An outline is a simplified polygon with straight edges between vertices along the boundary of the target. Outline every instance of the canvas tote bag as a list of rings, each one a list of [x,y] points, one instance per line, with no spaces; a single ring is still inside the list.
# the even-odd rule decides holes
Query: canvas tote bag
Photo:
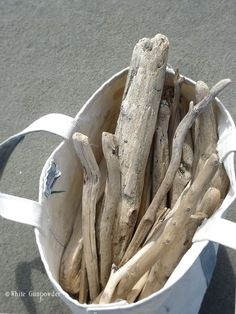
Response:
[[[101,135],[103,131],[114,132],[126,79],[128,69],[124,69],[112,77],[97,90],[82,108],[74,119],[61,114],[49,114],[37,120],[21,132],[9,138],[0,145],[0,177],[9,158],[15,148],[24,138],[29,133],[44,131],[59,135],[64,139],[58,147],[54,150],[44,166],[40,177],[38,202],[6,194],[0,192],[0,215],[5,218],[33,226],[40,255],[49,279],[61,298],[74,314],[91,313],[141,314],[145,313],[152,314],[170,313],[175,314],[194,314],[198,313],[203,297],[208,286],[215,266],[218,247],[218,243],[236,249],[236,223],[224,219],[225,214],[236,199],[236,185],[233,153],[236,149],[236,131],[234,123],[229,113],[217,98],[214,106],[217,119],[219,136],[218,149],[219,158],[223,162],[230,181],[230,187],[227,195],[217,212],[209,219],[203,222],[194,235],[193,244],[183,257],[163,288],[145,299],[133,304],[128,304],[124,301],[106,305],[90,305],[80,304],[60,288],[58,277],[61,256],[70,236],[75,218],[81,214],[80,209],[83,182],[81,166],[73,147],[71,137],[74,132],[81,132],[87,135],[92,143],[97,160],[100,161],[102,156],[101,143]],[[187,78],[182,87],[182,92],[188,100],[193,99],[195,82]],[[173,70],[168,66],[166,73],[166,85],[173,85]],[[53,193],[56,191],[64,191],[60,193]]]

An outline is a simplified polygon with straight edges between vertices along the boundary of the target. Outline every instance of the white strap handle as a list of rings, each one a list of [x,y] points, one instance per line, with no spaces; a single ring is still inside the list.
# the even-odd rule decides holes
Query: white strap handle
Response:
[[[236,250],[236,223],[230,221],[216,216],[214,216],[206,220],[201,225],[197,230],[193,238],[192,242],[196,242],[208,240],[214,242],[218,243]],[[236,152],[236,129],[234,128],[227,132],[223,135],[218,142],[217,149],[220,161],[224,161],[227,156],[232,153]]]
[[[23,140],[26,135],[35,132],[44,131],[61,136],[65,139],[70,139],[75,129],[77,121],[72,118],[68,116],[61,114],[49,114],[40,118],[34,122],[24,130],[9,138],[0,145],[0,178],[1,178],[5,167],[12,153],[18,144]],[[38,228],[40,227],[41,211],[41,205],[37,202],[23,198],[18,197],[2,193],[0,193],[0,215],[5,218],[11,220],[31,225]]]
[[[197,242],[207,240],[215,242],[231,248],[236,250],[236,223],[230,221],[222,218],[216,218],[212,217],[204,222],[203,223],[198,229],[193,238],[193,242]]]

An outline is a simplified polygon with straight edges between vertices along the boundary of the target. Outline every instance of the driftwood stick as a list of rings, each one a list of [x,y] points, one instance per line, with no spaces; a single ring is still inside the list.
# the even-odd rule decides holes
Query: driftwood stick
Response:
[[[97,245],[96,247],[95,221],[96,213],[96,207],[98,196],[99,191],[100,173],[99,169],[91,147],[88,140],[88,137],[80,133],[75,133],[73,136],[73,140],[74,146],[83,167],[84,173],[84,181],[82,199],[82,223],[83,245],[83,249],[87,273],[89,289],[89,294],[91,299],[94,299],[100,292],[98,272]]]
[[[151,181],[152,175],[152,171],[153,151],[153,146],[152,144],[151,149],[149,155],[145,172],[143,189],[142,194],[142,196],[140,206],[136,223],[136,227],[138,225],[145,213],[147,209],[150,204],[151,200],[152,180]]]
[[[197,213],[203,212],[206,214],[206,218],[209,218],[219,206],[220,204],[220,191],[217,189],[213,187],[210,187],[205,194],[197,207],[196,215]],[[190,218],[194,218],[193,216]]]
[[[185,227],[185,233],[180,234],[176,234],[176,239],[166,252],[151,269],[150,273],[145,286],[141,294],[139,299],[142,299],[157,291],[162,288],[182,257],[191,245],[192,239],[195,232],[197,228],[201,223],[203,219],[210,217],[219,205],[220,203],[220,191],[214,188],[209,188],[203,197],[202,201],[200,203],[197,207],[195,214],[191,215],[185,223],[188,227]],[[166,262],[171,260],[171,263]]]
[[[80,287],[79,296],[79,303],[82,304],[87,303],[88,295],[88,281],[86,268],[84,255],[82,258],[81,269]]]
[[[168,130],[170,114],[170,109],[167,101],[161,101],[158,116],[155,133],[154,138],[154,143],[153,166],[153,176],[152,181],[153,179],[152,190],[152,198],[154,197],[163,180],[167,170],[169,163],[169,158],[168,135]],[[166,205],[166,201],[164,201],[161,207],[163,209]]]
[[[101,297],[100,303],[109,303],[112,299],[113,294],[115,293],[116,297],[123,295],[129,291],[135,284],[159,259],[163,257],[165,253],[176,240],[178,235],[182,239],[181,235],[185,234],[188,226],[187,222],[196,209],[199,198],[201,198],[205,192],[209,183],[213,177],[218,167],[218,158],[214,153],[207,161],[203,168],[182,200],[180,204],[180,208],[175,211],[172,218],[167,223],[164,230],[159,238],[155,241],[148,243],[137,252],[125,265],[118,269],[116,273],[112,276],[110,278],[105,288]],[[179,250],[175,252],[175,256],[179,255]],[[182,228],[184,224],[185,228]]]
[[[172,184],[180,163],[182,152],[183,143],[186,135],[189,129],[192,125],[194,121],[197,117],[218,94],[231,82],[229,79],[225,79],[218,82],[211,90],[208,96],[206,97],[195,106],[190,106],[189,111],[182,121],[180,123],[176,131],[173,142],[172,149],[172,154],[170,163],[164,179],[162,183],[150,205],[142,219],[132,239],[123,259],[124,260],[129,260],[137,251],[142,244],[151,228],[155,220],[156,216],[156,212],[164,198],[168,192]]]
[[[201,134],[200,136],[200,126],[201,118],[200,118],[203,114],[202,114],[195,120],[194,127],[194,150],[193,171],[193,178],[196,177],[198,170],[199,172],[200,166],[200,149],[199,145],[203,146],[198,142],[201,142],[202,136]],[[202,81],[198,81],[195,86],[195,93],[196,103],[200,102],[203,99],[209,94],[209,89],[207,85],[203,82]],[[216,128],[212,128],[212,124],[210,121],[210,130],[211,136],[213,135],[213,146],[217,139],[216,137],[215,139],[216,133]],[[210,115],[210,120],[212,121],[212,117],[213,111],[206,109],[207,114],[204,113],[204,115],[209,117]],[[210,148],[211,152],[215,151],[215,146],[212,150],[212,143],[210,143]],[[203,122],[203,127],[207,127],[208,130],[208,125],[206,126]],[[208,150],[208,146],[207,149],[204,144],[204,149]],[[211,104],[209,104],[209,107],[211,107]],[[205,122],[205,119],[202,121]],[[212,133],[213,130],[213,134]]]
[[[79,290],[80,286],[80,272],[82,256],[83,239],[82,238],[81,215],[80,209],[77,214],[75,222],[73,228],[72,234],[68,243],[63,253],[60,266],[60,273],[59,280],[60,284],[64,290],[73,295],[77,294]]]
[[[183,144],[182,155],[182,156],[179,168],[176,174],[171,191],[169,192],[170,196],[169,201],[170,199],[170,208],[173,208],[180,195],[185,188],[192,177],[193,155],[193,146],[192,137],[190,129],[189,129],[187,133]],[[181,104],[179,108],[180,116],[181,121],[185,116],[187,114],[187,110],[189,110],[183,105],[185,104]]]
[[[133,303],[137,299],[143,288],[145,284],[148,277],[149,272],[146,272],[138,281],[131,290],[128,294],[127,297],[122,297],[126,299],[128,303]]]
[[[117,229],[115,233],[114,246],[114,261],[117,265],[122,257],[126,249],[132,235],[136,222],[140,205],[144,179],[144,174],[153,137],[164,81],[168,50],[169,44],[168,39],[163,35],[159,34],[151,39],[145,38],[139,41],[134,48],[121,107],[121,111],[119,117],[115,134],[119,145],[119,157],[122,176],[121,179],[121,185],[120,214],[118,218]]]
[[[100,176],[100,180],[98,196],[98,202],[100,201],[104,194],[106,182],[107,174],[107,167],[105,158],[103,158],[100,163],[99,166]]]
[[[100,278],[102,287],[104,288],[109,278],[112,262],[112,246],[113,226],[118,203],[120,195],[120,170],[118,156],[118,147],[116,139],[114,135],[104,132],[102,135],[102,142],[103,152],[106,160],[108,172],[108,177],[106,182],[105,197],[105,201],[103,210],[102,214],[100,232]]]
[[[170,154],[171,156],[173,138],[180,119],[179,114],[179,110],[180,92],[181,84],[184,82],[185,78],[180,76],[179,71],[179,69],[176,69],[174,77],[174,93],[173,102],[171,107],[171,111],[169,127],[169,133],[168,131],[169,139],[169,146]]]
[[[204,113],[200,114],[195,124],[195,147],[196,151],[194,164],[195,172],[195,177],[202,167],[205,161],[211,154],[216,152],[217,143],[218,139],[216,123],[214,114],[212,104],[210,104],[207,109]],[[229,183],[228,177],[225,171],[223,164],[221,164],[212,182],[212,186],[220,190],[222,200],[226,194],[228,189]],[[209,91],[208,86],[204,82],[200,81],[196,83],[195,92],[197,101],[202,99]]]

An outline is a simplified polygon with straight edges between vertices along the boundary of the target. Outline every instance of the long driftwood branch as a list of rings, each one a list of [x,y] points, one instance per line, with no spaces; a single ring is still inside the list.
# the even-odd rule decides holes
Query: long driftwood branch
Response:
[[[216,123],[214,114],[212,104],[210,104],[205,112],[200,115],[196,121],[195,128],[195,147],[196,151],[195,158],[195,169],[196,167],[195,175],[199,172],[203,165],[205,161],[211,154],[216,152],[217,143],[218,139]],[[224,168],[223,164],[221,164],[212,182],[212,186],[220,190],[222,200],[226,194],[228,189],[229,183],[228,177]],[[196,97],[196,101],[200,100],[206,95],[209,90],[207,85],[203,81],[198,81],[195,88]]]
[[[103,210],[102,214],[100,230],[100,278],[102,287],[104,288],[109,278],[110,273],[112,264],[112,256],[113,258],[112,249],[113,227],[118,203],[120,196],[120,170],[118,156],[118,145],[115,136],[106,132],[102,133],[102,142],[103,152],[106,160],[107,166],[108,177],[107,178],[105,192],[105,201]]]
[[[172,187],[169,193],[169,198],[170,208],[173,208],[177,200],[185,188],[192,177],[193,155],[193,148],[192,137],[190,129],[189,129],[187,133],[183,144],[182,155],[180,165],[178,170],[175,176]],[[187,113],[188,109],[182,102],[179,107],[180,120],[181,119],[182,120]]]
[[[209,217],[219,205],[220,201],[220,195],[219,190],[212,188],[207,189],[210,180],[205,180],[204,176],[209,176],[209,173],[202,171],[207,168],[205,166],[196,178],[185,197],[182,198],[178,207],[176,210],[180,212],[186,210],[190,206],[193,214],[187,217],[180,228],[179,232],[175,234],[177,236],[159,259],[152,268],[150,272],[144,288],[139,298],[142,299],[162,288],[182,257],[191,245],[192,239],[197,227],[201,224],[202,220]],[[173,216],[172,224],[175,222],[175,216],[177,217],[178,213],[176,212]],[[202,196],[203,198],[199,205],[197,205]],[[215,175],[211,172],[210,176],[211,178]]]
[[[84,170],[84,181],[82,199],[82,223],[83,245],[83,249],[87,273],[89,288],[89,294],[91,299],[93,299],[98,295],[100,291],[98,271],[97,249],[96,242],[95,227],[96,207],[99,191],[100,173],[99,168],[88,140],[88,137],[80,133],[75,133],[73,136],[73,141],[75,149],[78,155]]]
[[[121,171],[121,196],[119,208],[118,223],[115,224],[117,229],[115,233],[114,246],[114,261],[117,265],[122,257],[126,249],[132,235],[136,222],[140,205],[142,192],[143,188],[144,174],[153,137],[164,81],[168,50],[169,44],[168,40],[164,35],[158,34],[153,39],[144,38],[137,43],[134,49],[121,107],[121,111],[119,117],[115,134],[119,145],[119,156]]]
[[[204,194],[210,181],[211,181],[219,164],[217,155],[213,154],[207,161],[202,170],[199,174],[186,194],[181,200],[179,209],[176,210],[172,218],[167,223],[164,230],[158,239],[147,244],[142,248],[122,267],[112,276],[110,278],[100,300],[101,303],[110,303],[115,294],[117,298],[125,295],[146,272],[153,266],[155,262],[164,257],[165,253],[171,248],[175,249],[175,245],[171,245],[176,242],[177,248],[180,238],[183,246],[183,240],[188,232],[188,221],[191,220],[191,215],[195,212],[198,201]],[[178,249],[174,255],[174,261],[176,261],[176,256],[179,256],[180,250]],[[167,262],[172,263],[172,260],[168,261]]]
[[[145,239],[152,226],[155,221],[156,216],[156,212],[164,198],[170,189],[177,171],[179,167],[181,159],[183,143],[187,133],[190,128],[195,120],[204,110],[213,99],[231,82],[229,79],[225,79],[218,82],[211,90],[208,96],[207,96],[195,106],[190,106],[189,111],[182,121],[180,123],[176,131],[173,141],[172,150],[172,154],[169,166],[164,179],[162,183],[150,205],[137,228],[134,235],[124,256],[121,264],[123,264],[133,256],[137,251]]]

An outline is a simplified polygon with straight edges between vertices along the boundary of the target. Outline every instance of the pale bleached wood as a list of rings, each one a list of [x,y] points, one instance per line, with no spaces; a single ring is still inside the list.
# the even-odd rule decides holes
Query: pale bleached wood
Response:
[[[77,294],[79,290],[80,284],[80,271],[82,255],[83,240],[82,238],[81,215],[81,208],[77,213],[76,218],[71,236],[67,245],[65,248],[61,259],[60,268],[59,280],[60,284],[64,290],[73,295]]]
[[[203,219],[210,217],[218,207],[220,203],[220,193],[218,189],[214,188],[209,188],[204,195],[202,200],[197,207],[196,212],[189,217],[185,224],[188,224],[187,228],[184,226],[182,227],[187,229],[183,232],[181,232],[176,234],[176,238],[175,240],[165,253],[152,268],[150,272],[144,288],[140,296],[140,300],[146,297],[162,288],[182,257],[191,245],[193,236],[197,228],[201,223]],[[172,263],[168,263],[169,260]],[[196,201],[194,205],[196,206]],[[178,254],[175,253],[178,251]],[[179,208],[183,208],[182,206]]]
[[[118,145],[116,140],[115,135],[105,132],[103,132],[102,137],[102,142],[103,152],[106,160],[107,166],[107,171],[108,175],[106,183],[104,208],[102,212],[100,232],[100,279],[102,287],[104,288],[109,278],[110,273],[111,269],[112,261],[113,253],[112,255],[113,233],[113,228],[117,207],[119,201],[120,195],[120,169],[118,155]]]
[[[83,255],[82,259],[81,268],[80,288],[79,293],[79,297],[78,299],[80,304],[82,304],[87,303],[88,297],[88,282],[86,266],[85,262],[85,258]]]
[[[143,188],[141,201],[137,219],[136,223],[136,227],[138,225],[145,213],[147,209],[150,204],[151,200],[152,180],[151,181],[152,175],[152,171],[153,151],[153,144],[149,153],[149,155],[147,165],[145,170],[144,183]]]
[[[210,187],[200,202],[197,208],[197,213],[200,212],[205,212],[207,216],[208,219],[220,205],[220,191],[217,189],[213,187]]]
[[[107,167],[105,158],[103,158],[100,163],[99,166],[100,176],[100,180],[98,196],[98,201],[100,201],[104,194],[106,182],[107,174]]]
[[[169,124],[168,137],[170,156],[172,152],[172,147],[173,139],[174,135],[180,120],[179,107],[180,96],[181,88],[181,84],[184,82],[185,78],[179,75],[179,69],[176,69],[174,76],[174,94],[173,101],[171,104],[171,112]]]
[[[84,257],[86,266],[88,281],[90,298],[93,299],[99,294],[100,290],[98,271],[98,265],[97,250],[95,228],[96,207],[100,186],[100,173],[98,165],[95,158],[91,147],[89,143],[88,137],[80,133],[75,133],[73,136],[73,140],[74,146],[83,168],[84,174],[84,180],[82,198],[82,224],[83,246]]]
[[[172,185],[175,176],[180,164],[182,153],[182,149],[185,138],[188,131],[191,127],[193,123],[200,113],[204,111],[207,107],[210,102],[231,82],[229,79],[225,79],[218,82],[211,90],[208,96],[207,96],[195,106],[191,105],[188,112],[184,118],[177,127],[175,135],[173,141],[172,150],[172,154],[169,166],[164,179],[161,184],[155,196],[145,214],[139,224],[124,256],[123,259],[128,260],[135,254],[144,241],[147,235],[150,230],[156,219],[156,212],[164,198],[170,189]]]
[[[178,170],[175,176],[171,190],[169,193],[169,196],[170,208],[173,208],[175,204],[182,192],[185,188],[192,177],[193,155],[193,145],[191,132],[190,128],[187,133],[183,144],[182,155],[180,165]],[[188,112],[188,108],[182,103],[180,103],[179,107],[180,119],[182,120],[187,113]]]
[[[133,303],[137,299],[143,288],[145,284],[148,277],[148,272],[146,272],[138,281],[131,290],[128,294],[129,295],[122,297],[127,300],[128,303]]]
[[[115,134],[117,138],[119,146],[119,157],[122,176],[121,195],[119,210],[118,221],[115,225],[117,229],[115,233],[114,246],[114,261],[117,265],[122,257],[126,249],[132,235],[136,222],[140,205],[144,179],[144,174],[152,141],[164,82],[168,50],[169,44],[168,39],[163,35],[159,34],[151,39],[145,38],[140,40],[136,45],[133,52],[125,89],[121,106],[121,111],[119,117]]]
[[[195,177],[202,167],[205,161],[212,153],[216,152],[217,143],[218,141],[217,128],[214,114],[212,104],[210,104],[205,112],[200,115],[196,121],[195,126],[195,147],[196,151],[194,164],[195,172]],[[229,180],[225,170],[223,164],[221,164],[212,182],[212,186],[220,190],[222,200],[226,195],[229,184]],[[208,87],[203,81],[198,81],[195,87],[196,101],[199,101],[209,93]]]
[[[112,301],[113,295],[120,297],[129,291],[135,284],[159,259],[163,258],[165,254],[171,246],[175,251],[172,256],[175,263],[181,250],[179,250],[178,243],[180,238],[182,245],[184,244],[182,240],[188,231],[188,223],[191,219],[191,215],[195,212],[198,201],[204,194],[210,181],[211,181],[217,169],[219,164],[217,155],[213,154],[207,161],[199,174],[181,201],[179,207],[175,212],[172,217],[167,223],[161,235],[157,240],[149,242],[143,247],[123,266],[116,271],[113,276],[111,276],[104,290],[99,303],[108,303]],[[168,260],[162,263],[174,264],[172,260]],[[172,244],[175,243],[178,249],[175,250],[175,245]]]
[[[160,105],[156,127],[154,138],[154,148],[153,161],[152,192],[152,198],[154,197],[163,180],[169,165],[169,157],[168,134],[168,130],[170,115],[170,109],[167,101],[163,100]],[[160,209],[166,207],[166,197],[161,204]]]

